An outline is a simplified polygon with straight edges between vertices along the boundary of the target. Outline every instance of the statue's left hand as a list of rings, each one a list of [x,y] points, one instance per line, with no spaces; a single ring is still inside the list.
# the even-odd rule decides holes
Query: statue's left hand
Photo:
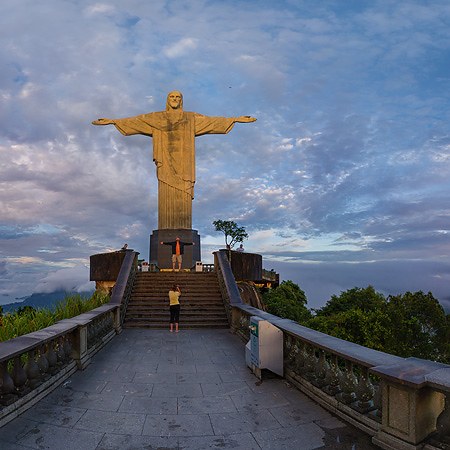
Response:
[[[250,116],[241,116],[236,118],[236,122],[243,123],[248,123],[256,121],[257,119]]]
[[[110,119],[105,118],[102,118],[92,121],[92,124],[95,125],[107,125],[115,123]]]

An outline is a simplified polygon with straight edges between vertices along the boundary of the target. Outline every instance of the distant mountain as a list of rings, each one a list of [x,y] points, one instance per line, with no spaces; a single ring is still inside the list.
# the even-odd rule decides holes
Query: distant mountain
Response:
[[[444,299],[440,302],[447,314],[450,314],[450,300],[449,298],[445,298],[447,299]]]
[[[3,309],[3,313],[12,312],[16,310],[21,307],[27,306],[31,306],[36,309],[40,309],[45,308],[52,309],[60,302],[64,300],[67,296],[74,295],[80,295],[87,298],[91,296],[93,292],[86,292],[80,293],[60,291],[49,293],[33,293],[31,296],[25,297],[23,301],[1,305]]]

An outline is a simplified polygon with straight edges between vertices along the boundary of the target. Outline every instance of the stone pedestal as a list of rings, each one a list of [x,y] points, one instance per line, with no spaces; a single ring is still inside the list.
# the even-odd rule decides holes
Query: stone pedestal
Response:
[[[183,229],[162,229],[158,230],[154,230],[150,237],[150,247],[149,260],[150,264],[156,264],[161,269],[172,269],[172,249],[170,245],[161,245],[160,241],[167,242],[175,241],[177,235],[184,242],[193,242],[194,246],[185,246],[184,251],[182,265],[182,269],[193,269],[196,262],[201,260],[200,237],[197,230]]]
[[[127,253],[134,251],[130,249],[131,250],[120,251],[91,255],[90,258],[90,280],[96,282],[96,291],[100,291],[109,294],[111,294],[113,286],[114,287],[124,260]]]
[[[370,371],[381,378],[382,392],[382,423],[380,429],[372,440],[377,445],[384,449],[401,450],[417,450],[423,448],[423,441],[436,430],[437,419],[444,409],[444,395],[428,385],[428,379],[433,378],[433,374],[448,367],[444,364],[416,358],[407,358],[402,361],[393,365],[384,365],[372,367]]]

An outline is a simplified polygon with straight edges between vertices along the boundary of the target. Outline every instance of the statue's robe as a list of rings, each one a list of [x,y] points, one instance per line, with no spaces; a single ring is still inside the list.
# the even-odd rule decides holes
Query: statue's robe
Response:
[[[194,197],[195,169],[195,137],[207,134],[226,134],[234,127],[235,118],[213,117],[206,116],[192,112],[174,112],[160,111],[141,115],[133,117],[113,120],[115,127],[124,135],[142,134],[153,137],[153,159],[156,166],[158,182],[158,229],[192,229],[192,201]]]

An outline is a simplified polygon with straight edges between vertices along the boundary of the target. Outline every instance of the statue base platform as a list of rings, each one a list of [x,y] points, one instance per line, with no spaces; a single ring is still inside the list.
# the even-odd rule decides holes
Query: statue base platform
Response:
[[[192,242],[195,244],[191,246],[185,246],[182,261],[182,271],[194,269],[197,261],[201,261],[200,237],[197,230],[185,229],[160,229],[158,230],[154,230],[150,236],[150,247],[149,260],[150,264],[156,264],[160,270],[172,269],[172,249],[170,245],[161,245],[160,242],[170,242],[175,241],[176,237],[180,237],[180,241],[191,243]],[[175,267],[178,268],[178,262]]]

